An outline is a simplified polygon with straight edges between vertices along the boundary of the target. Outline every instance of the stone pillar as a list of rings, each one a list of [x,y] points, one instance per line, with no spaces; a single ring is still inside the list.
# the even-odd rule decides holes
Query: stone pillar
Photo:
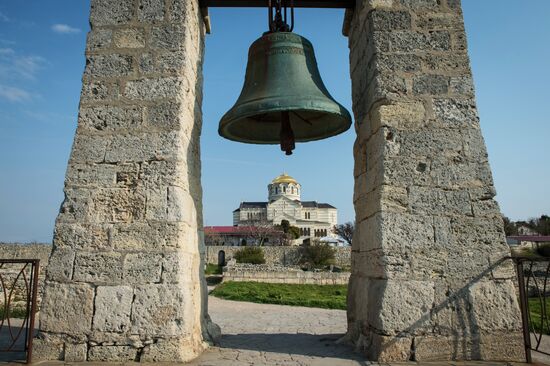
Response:
[[[86,60],[76,134],[66,174],[65,195],[55,226],[53,249],[48,268],[40,319],[40,332],[35,344],[36,358],[72,361],[189,361],[203,350],[207,326],[205,282],[202,277],[201,258],[203,247],[199,144],[201,126],[202,62],[205,29],[196,0],[91,0],[90,30],[87,41]]]
[[[492,360],[523,360],[520,312],[512,280],[514,275],[512,264],[503,258],[509,255],[498,205],[494,200],[495,192],[477,112],[460,2],[456,0],[359,0],[351,21],[349,34],[354,113],[356,121],[357,139],[354,147],[355,165],[355,204],[357,228],[353,244],[353,259],[348,302],[348,336],[371,360],[386,361],[471,359]]]

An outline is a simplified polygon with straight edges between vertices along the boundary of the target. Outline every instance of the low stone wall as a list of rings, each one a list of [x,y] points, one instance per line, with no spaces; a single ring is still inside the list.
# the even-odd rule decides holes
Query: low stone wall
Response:
[[[239,265],[229,266],[224,268],[223,281],[276,283],[297,284],[335,285],[347,285],[349,280],[350,272],[321,272],[303,271],[298,268],[264,265],[249,265],[237,264]]]
[[[287,247],[285,246],[264,246],[263,249],[267,265],[271,265],[294,266],[299,264],[300,254],[300,247],[294,246]],[[232,246],[206,246],[206,263],[218,264],[218,254],[221,250],[225,251],[226,261],[233,257],[235,252],[244,247]],[[336,247],[335,260],[335,265],[349,267],[351,264],[351,247]]]
[[[38,305],[40,305],[43,289],[45,275],[45,271],[49,258],[52,246],[48,244],[29,244],[7,243],[0,243],[0,259],[39,259],[40,263],[38,289]],[[22,264],[3,264],[0,270],[6,290],[0,284],[0,306],[4,306],[4,291],[9,290],[15,285],[15,290],[11,298],[12,302],[10,308],[13,310],[24,309],[26,305],[26,297],[24,281],[22,277],[17,278],[19,272],[23,266]],[[27,275],[30,273],[27,270]]]

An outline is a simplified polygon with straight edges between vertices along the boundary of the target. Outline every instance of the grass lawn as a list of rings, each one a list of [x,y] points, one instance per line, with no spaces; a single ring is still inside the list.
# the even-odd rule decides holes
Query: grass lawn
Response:
[[[205,271],[205,274],[208,275],[213,275],[222,274],[222,269],[218,265],[212,264],[207,264]]]
[[[27,309],[18,308],[14,308],[16,309],[11,309],[10,314],[9,313],[10,318],[25,318],[27,313],[26,310]],[[5,309],[3,305],[0,305],[0,322],[2,318],[3,319],[6,314],[5,313],[6,310]]]
[[[542,305],[538,297],[528,298],[529,304],[529,309],[531,322],[530,323],[530,329],[539,332],[541,331],[541,315]],[[550,320],[550,298],[546,298],[546,311],[547,319]],[[550,334],[549,324],[543,324],[542,330],[544,334]]]
[[[287,284],[278,284],[247,282],[233,282],[229,281],[223,283],[213,290],[211,294],[217,297],[229,300],[274,304],[299,306],[346,310],[346,305],[347,285],[309,285]]]

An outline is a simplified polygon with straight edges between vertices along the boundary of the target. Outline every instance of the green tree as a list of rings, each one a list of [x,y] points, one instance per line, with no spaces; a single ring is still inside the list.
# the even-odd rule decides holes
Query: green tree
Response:
[[[347,242],[350,246],[352,245],[352,241],[355,229],[355,222],[345,222],[347,223],[336,225],[333,229],[333,233],[339,236]]]
[[[335,249],[327,244],[323,244],[314,241],[311,245],[309,245],[302,247],[302,255],[300,261],[301,264],[305,264],[312,268],[322,267],[327,265],[334,264],[335,258]]]
[[[235,258],[238,263],[265,264],[265,259],[263,249],[260,247],[254,247],[250,246],[248,247],[244,247],[236,251],[234,255]]]
[[[503,215],[502,218],[503,218],[505,235],[507,236],[518,235],[518,229],[516,223],[512,221],[507,217]]]

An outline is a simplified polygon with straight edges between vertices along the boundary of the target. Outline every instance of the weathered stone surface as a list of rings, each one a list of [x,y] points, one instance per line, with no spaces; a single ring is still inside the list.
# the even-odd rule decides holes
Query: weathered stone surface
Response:
[[[396,335],[401,333],[412,334],[416,334],[423,331],[430,326],[430,311],[432,307],[434,299],[434,282],[414,281],[388,280],[378,280],[370,282],[369,293],[369,307],[372,309],[380,309],[380,312],[372,312],[369,317],[369,324],[377,329],[381,329],[388,335]]]
[[[109,106],[82,108],[81,107],[79,115],[79,127],[85,129],[89,129],[92,131],[113,131],[139,128],[142,123],[142,108],[134,106],[128,108]]]
[[[117,362],[143,360],[188,361],[202,350],[203,336],[207,339],[206,295],[204,278],[199,275],[203,243],[199,143],[201,124],[202,80],[201,74],[205,30],[197,0],[92,0],[90,19],[92,29],[87,40],[87,62],[83,80],[78,124],[65,183],[65,197],[56,224],[50,273],[46,283],[40,334],[49,336],[40,345],[49,358],[79,361],[105,361]]]
[[[145,347],[141,356],[141,362],[187,362],[198,356],[202,351],[203,345],[194,345],[188,344],[188,341],[184,339],[159,339],[158,341]]]
[[[163,269],[162,263],[163,255],[158,253],[152,253],[142,252],[140,253],[130,253],[126,255],[123,261],[123,273],[122,275],[124,283],[133,284],[137,284],[156,283],[160,282],[161,276]]]
[[[389,361],[469,359],[521,360],[521,352],[502,350],[497,339],[508,343],[507,333],[518,337],[519,312],[515,292],[509,281],[513,275],[513,268],[502,263],[509,253],[504,238],[498,205],[494,200],[494,187],[479,123],[459,1],[419,0],[369,0],[357,3],[349,28],[353,107],[356,122],[354,202],[357,222],[353,242],[352,272],[348,292],[348,336],[371,360]],[[498,349],[506,356],[497,356]]]
[[[163,20],[164,16],[164,12],[165,2],[164,0],[140,0],[140,4],[138,8],[138,19],[144,21],[158,21]]]
[[[86,68],[84,74],[85,77],[105,77],[128,76],[133,72],[133,63],[132,56],[126,55],[113,54],[109,55],[89,55],[86,62]]]
[[[111,25],[116,25],[129,22],[132,18],[134,14],[134,2],[126,0],[94,0],[91,5],[90,21],[94,26]]]
[[[120,283],[122,276],[122,255],[117,252],[79,252],[76,257],[73,279],[76,281],[98,283]]]
[[[133,347],[129,346],[92,346],[89,351],[88,361],[103,361],[116,362],[135,361],[137,357],[137,349]]]
[[[88,33],[87,40],[87,50],[91,51],[95,51],[103,49],[107,49],[111,47],[112,41],[112,36],[113,32],[109,29],[98,29]]]
[[[134,28],[125,29],[119,30],[114,33],[113,40],[115,47],[120,48],[129,48],[133,49],[137,48],[141,48],[145,46],[145,38],[144,31],[140,29]]]
[[[70,344],[72,343],[65,343],[64,354],[64,360],[67,362],[83,362],[87,360],[87,343]]]
[[[48,267],[47,276],[49,280],[60,282],[64,282],[68,281],[72,279],[75,256],[74,250],[70,249],[66,249],[60,248],[51,255],[49,261],[52,265]]]
[[[95,311],[93,319],[93,330],[104,332],[124,332],[129,330],[131,322],[130,317],[134,291],[132,287],[126,286],[98,286],[96,290],[95,305]]]
[[[47,283],[43,300],[40,317],[40,324],[41,330],[47,332],[71,334],[75,337],[82,338],[91,331],[91,323],[93,312],[93,306],[94,290],[89,284],[67,284]],[[48,346],[44,345],[45,349]]]
[[[49,360],[54,361],[61,360],[64,355],[64,341],[58,337],[49,334],[45,332],[41,332],[33,341],[33,361],[45,361]]]
[[[141,80],[131,81],[127,82],[124,92],[124,96],[132,100],[140,101],[141,100],[150,101],[165,98],[175,98],[177,95],[187,91],[188,84],[184,77],[166,77],[164,78],[142,79]]]

